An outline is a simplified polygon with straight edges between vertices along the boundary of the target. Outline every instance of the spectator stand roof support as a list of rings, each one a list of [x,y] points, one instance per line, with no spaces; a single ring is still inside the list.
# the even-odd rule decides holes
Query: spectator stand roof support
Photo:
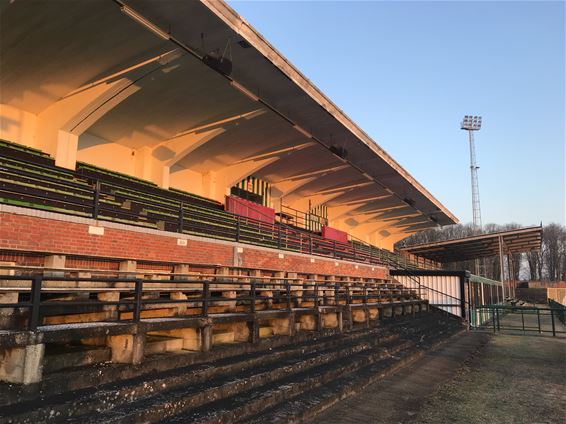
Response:
[[[534,251],[540,251],[542,242],[542,226],[531,227],[474,236],[457,239],[414,245],[401,248],[400,252],[425,258],[436,262],[443,263],[457,262],[481,258],[499,256],[500,263],[501,281],[505,280],[505,270],[504,261],[505,255]],[[509,272],[511,271],[512,263],[507,256]]]
[[[286,205],[301,210],[307,204],[328,206],[330,225],[379,246],[390,248],[395,242],[419,230],[456,223],[458,219],[352,121],[227,4],[221,1],[188,1],[102,0],[95,2],[80,2],[2,3],[0,103],[0,138],[39,149],[55,157],[57,165],[73,169],[77,160],[151,181],[164,188],[173,187],[222,202],[231,184],[252,175],[273,185],[275,206],[283,195]],[[224,55],[216,60],[231,62],[214,65],[214,51]],[[366,198],[358,207],[342,207]],[[396,208],[404,211],[398,216],[387,214]]]

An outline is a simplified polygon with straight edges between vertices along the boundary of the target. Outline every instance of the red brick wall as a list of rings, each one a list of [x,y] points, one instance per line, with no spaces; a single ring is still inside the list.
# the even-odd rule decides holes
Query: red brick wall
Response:
[[[284,258],[279,258],[277,253],[272,252],[246,248],[241,255],[243,262],[243,266],[259,268],[278,269],[308,274],[332,274],[363,277],[374,278],[385,278],[389,274],[385,268],[364,266],[360,264],[356,270],[356,265],[340,262],[338,266],[335,265],[335,261],[316,257],[314,259],[315,263],[310,262],[310,257],[305,257],[293,255],[288,255],[283,251]]]
[[[229,266],[234,266],[234,244],[189,240],[186,246],[178,246],[176,237],[156,235],[122,229],[106,228],[103,236],[88,234],[88,224],[76,223],[4,212],[0,212],[0,249],[63,254],[88,257],[93,256],[106,258],[127,259],[143,261],[170,262],[192,264],[215,264]],[[385,268],[365,266],[360,264],[357,270],[355,265],[341,262],[336,266],[335,261],[316,257],[314,264],[307,255],[293,255],[281,250],[285,258],[280,258],[277,252],[245,245],[242,253],[236,253],[239,265],[243,267],[281,270],[301,273],[346,275],[364,277],[383,278],[388,274]],[[0,258],[6,260],[15,255],[3,253]]]

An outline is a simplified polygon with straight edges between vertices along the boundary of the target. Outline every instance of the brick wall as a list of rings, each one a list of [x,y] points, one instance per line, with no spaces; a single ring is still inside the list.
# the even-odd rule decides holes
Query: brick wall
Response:
[[[383,278],[389,273],[385,268],[298,254],[215,240],[207,241],[200,237],[190,237],[110,223],[98,223],[104,227],[104,235],[89,234],[89,225],[95,224],[95,221],[63,215],[33,211],[27,216],[26,209],[18,208],[17,214],[0,210],[0,249],[5,250],[1,256],[5,260],[13,256],[16,261],[19,256],[6,251],[43,252],[79,256],[193,264],[211,264],[290,271],[301,273],[346,275],[364,277]],[[186,239],[186,246],[178,245],[178,238]]]

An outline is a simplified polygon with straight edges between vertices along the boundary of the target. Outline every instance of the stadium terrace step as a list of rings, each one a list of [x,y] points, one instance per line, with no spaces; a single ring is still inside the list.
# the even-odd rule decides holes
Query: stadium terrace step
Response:
[[[185,360],[188,365],[160,369],[147,364],[136,371],[139,375],[124,379],[120,372],[116,372],[114,380],[101,384],[94,383],[90,388],[49,395],[28,394],[25,399],[0,409],[0,423],[9,418],[11,423],[54,422],[159,422],[232,422],[236,418],[257,420],[256,416],[270,407],[283,411],[287,402],[342,380],[360,370],[367,376],[372,366],[386,370],[404,363],[401,359],[417,354],[434,340],[442,339],[460,328],[459,320],[447,317],[437,312],[424,312],[419,314],[382,321],[378,327],[306,339],[282,346],[259,350],[200,363],[191,362],[200,354],[186,351],[182,353],[155,355],[162,360],[153,362],[166,367],[167,358],[177,357],[176,366]],[[91,367],[90,374],[96,373],[97,367]],[[73,377],[80,378],[78,373]]]
[[[409,348],[392,351],[381,360],[359,369],[354,373],[346,373],[339,378],[319,386],[272,407],[267,411],[263,411],[250,418],[236,421],[248,424],[281,423],[288,423],[305,422],[340,401],[361,392],[371,384],[392,374],[422,357],[427,350],[434,348],[451,336],[463,330],[460,326],[448,326],[436,333],[413,333],[413,343]]]

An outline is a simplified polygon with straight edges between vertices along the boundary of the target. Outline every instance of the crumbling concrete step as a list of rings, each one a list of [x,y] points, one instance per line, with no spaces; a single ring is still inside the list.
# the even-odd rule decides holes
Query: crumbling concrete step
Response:
[[[260,413],[249,419],[237,420],[246,424],[285,423],[297,423],[307,421],[340,401],[354,395],[360,393],[370,385],[390,375],[394,374],[402,368],[415,362],[424,356],[428,350],[434,349],[462,331],[461,329],[454,329],[454,334],[445,332],[429,337],[426,343],[420,343],[418,349],[412,348],[406,349],[384,360],[362,368],[353,373],[348,374],[325,385],[316,388],[300,395],[286,402],[281,403],[268,411]]]
[[[287,373],[285,378],[255,388],[200,407],[195,408],[171,418],[166,418],[165,422],[179,423],[184,422],[230,422],[256,413],[310,389],[324,385],[343,375],[350,374],[359,368],[375,362],[412,346],[414,342],[396,339],[387,343],[355,352],[342,359],[338,358],[315,367],[302,370],[298,374]],[[429,324],[426,329],[421,327],[421,332],[433,334],[439,329],[435,323]],[[165,417],[176,412],[174,405],[168,404],[171,409],[160,412]],[[153,417],[146,414],[144,418],[151,422]],[[244,384],[243,389],[247,388]]]
[[[81,369],[71,369],[64,372],[45,373],[43,381],[33,386],[7,385],[0,385],[0,417],[16,411],[30,411],[49,402],[51,398],[64,397],[66,393],[73,393],[73,397],[79,397],[84,393],[89,396],[104,388],[126,384],[139,378],[146,379],[151,375],[170,372],[176,373],[182,372],[184,368],[208,364],[209,369],[213,367],[212,363],[223,360],[236,361],[243,357],[265,356],[266,352],[283,349],[300,349],[322,343],[339,343],[341,338],[356,338],[361,337],[362,332],[352,331],[338,336],[330,330],[322,333],[303,333],[293,337],[283,336],[271,339],[263,340],[257,344],[246,343],[218,346],[207,352],[192,352],[182,355],[175,353],[164,353],[147,357],[143,363],[135,367],[125,364],[102,364]],[[371,331],[384,331],[376,329]]]
[[[112,420],[118,422],[151,422],[180,412],[187,413],[218,400],[233,397],[244,391],[271,384],[277,385],[278,379],[336,362],[340,365],[354,355],[364,352],[373,352],[377,343],[387,340],[392,343],[401,336],[408,337],[416,333],[420,337],[436,332],[446,318],[438,314],[427,313],[383,322],[380,327],[340,334],[313,337],[297,340],[296,344],[276,347],[230,356],[220,356],[233,351],[231,347],[222,347],[207,354],[220,359],[214,361],[196,364],[189,358],[185,361],[191,365],[177,368],[173,365],[183,363],[178,354],[157,355],[150,368],[125,366],[117,370],[140,373],[135,377],[124,380],[121,373],[116,371],[116,383],[94,386],[89,389],[30,399],[0,410],[0,419],[9,417],[10,422],[97,422]],[[250,345],[243,344],[240,351],[246,352]],[[155,407],[160,413],[152,415],[151,411]],[[117,366],[109,365],[108,373]],[[182,357],[201,354],[187,353]],[[203,394],[195,393],[196,386]],[[170,367],[162,371],[164,365]]]
[[[198,384],[223,375],[235,374],[251,368],[280,363],[290,358],[331,349],[335,349],[344,344],[353,344],[360,340],[369,338],[376,341],[389,332],[394,331],[402,323],[394,323],[398,325],[317,338],[298,344],[271,349],[267,352],[263,350],[221,359],[211,362],[186,366],[156,373],[149,373],[130,379],[120,381],[116,384],[108,384],[95,388],[73,392],[71,396],[64,394],[49,396],[42,399],[19,403],[3,410],[1,415],[10,416],[14,422],[40,422],[47,419],[62,420],[92,411],[102,411],[158,392],[162,390],[181,386]],[[169,358],[164,357],[164,362]]]
[[[422,407],[427,404],[436,391],[454,378],[466,363],[482,349],[492,335],[488,333],[466,332],[450,338],[448,343],[442,343],[438,346],[427,351],[424,357],[405,367],[397,372],[369,385],[353,395],[331,406],[313,418],[307,421],[313,424],[343,424],[355,422],[361,424],[366,424],[379,422],[404,423],[409,422],[414,423],[419,422],[418,415]],[[293,421],[294,414],[286,417],[286,421]]]
[[[52,372],[64,369],[100,363],[109,361],[111,357],[111,351],[109,347],[103,346],[66,346],[65,349],[53,352],[46,352],[43,367],[43,372]]]
[[[189,409],[196,408],[215,400],[237,395],[243,391],[273,383],[287,376],[299,373],[326,364],[342,362],[347,362],[351,356],[359,352],[370,351],[376,346],[377,340],[364,339],[344,347],[338,346],[311,353],[305,353],[291,356],[285,360],[246,370],[242,372],[223,376],[194,385],[181,386],[171,390],[164,390],[154,396],[140,399],[109,411],[92,417],[92,422],[97,422],[101,420],[106,423],[117,422],[123,423],[154,422],[168,416],[174,415]],[[89,417],[76,417],[82,423],[91,422]],[[393,344],[399,337],[389,336]]]
[[[163,336],[157,336],[153,335],[151,336],[147,336],[144,352],[145,355],[149,355],[157,353],[169,352],[180,351],[183,349],[183,339]]]
[[[259,413],[273,407],[278,404],[314,388],[321,387],[346,374],[354,372],[358,369],[369,364],[383,360],[411,347],[411,342],[405,341],[396,341],[370,351],[355,353],[341,360],[334,361],[299,373],[219,401],[208,404],[202,407],[193,409],[186,413],[177,415],[173,417],[164,419],[161,423],[232,423]]]

